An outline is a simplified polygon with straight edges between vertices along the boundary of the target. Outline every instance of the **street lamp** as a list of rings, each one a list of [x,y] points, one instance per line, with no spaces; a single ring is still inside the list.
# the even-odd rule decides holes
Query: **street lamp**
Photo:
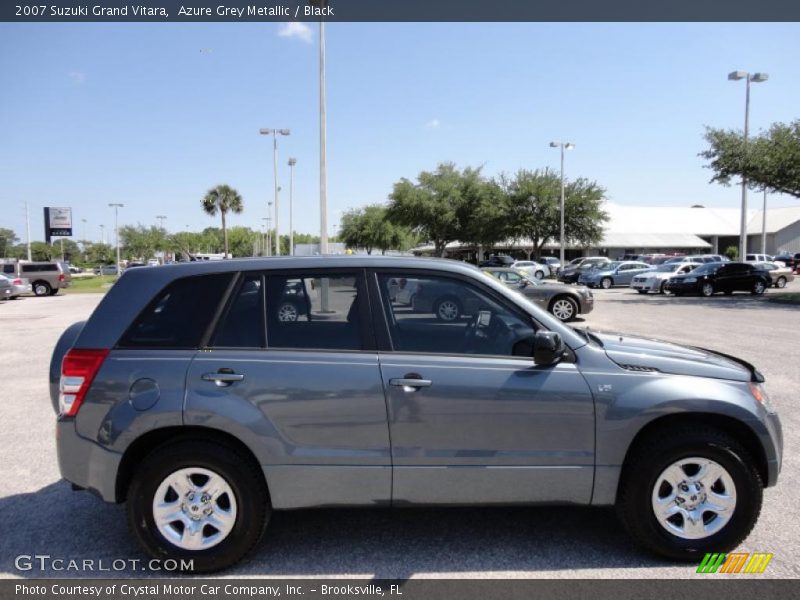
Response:
[[[159,222],[159,227],[160,229],[164,229],[164,220],[166,220],[168,216],[162,215],[157,215],[156,218]]]
[[[297,160],[294,158],[289,158],[288,165],[290,168],[290,178],[289,201],[289,255],[294,257],[293,230],[293,186],[294,170]]]
[[[266,217],[267,225],[267,256],[272,256],[272,233],[271,229],[272,217],[272,202],[268,202],[268,216]]]
[[[758,83],[768,81],[768,74],[764,73],[755,73],[751,74],[744,71],[734,71],[728,74],[728,79],[732,81],[737,81],[742,79],[746,79],[745,121],[744,128],[744,147],[743,152],[746,154],[749,128],[750,82]],[[745,163],[742,175],[742,191],[741,210],[739,259],[744,260],[747,250],[747,218],[746,214],[747,208],[747,178],[744,172],[746,168],[746,161]]]
[[[573,149],[576,145],[569,142],[553,141],[549,145],[554,148],[560,148],[560,157],[561,161],[560,165],[561,194],[560,192],[560,261],[562,270],[565,265],[565,191],[564,168],[564,151]]]
[[[121,276],[120,275],[120,250],[119,241],[118,218],[118,209],[124,207],[124,204],[120,203],[109,203],[108,206],[114,208],[115,216],[115,229],[116,247],[116,251],[117,277]]]
[[[83,224],[83,237],[82,235],[84,249],[84,251],[87,243],[86,230],[87,224],[87,219],[84,218],[80,220]]]
[[[290,136],[290,129],[283,129],[261,128],[258,132],[263,135],[273,135],[273,157],[274,179],[275,224],[276,237],[275,244],[275,255],[280,256],[279,219],[279,200],[278,196],[279,188],[278,183],[277,152],[277,135]]]
[[[105,245],[106,241],[105,234],[105,226],[104,224],[100,224],[99,226],[101,231],[101,243]]]

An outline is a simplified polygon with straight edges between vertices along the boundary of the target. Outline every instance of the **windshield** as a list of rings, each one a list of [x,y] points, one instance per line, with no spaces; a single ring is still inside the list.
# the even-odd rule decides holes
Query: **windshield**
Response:
[[[673,272],[677,270],[682,265],[675,263],[669,263],[667,264],[662,264],[658,266],[655,270],[657,272]]]
[[[622,264],[620,261],[612,261],[614,262],[606,263],[596,263],[597,268],[601,268],[604,270],[614,270]]]

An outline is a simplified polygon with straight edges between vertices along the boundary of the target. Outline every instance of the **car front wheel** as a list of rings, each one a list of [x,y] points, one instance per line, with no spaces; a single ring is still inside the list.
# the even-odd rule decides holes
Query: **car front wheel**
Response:
[[[707,282],[702,285],[701,290],[701,294],[706,297],[711,297],[714,293],[714,288],[713,284]]]
[[[706,552],[726,552],[738,546],[749,534],[756,522],[761,509],[763,485],[752,458],[741,444],[727,434],[715,429],[692,427],[654,437],[643,447],[638,448],[625,465],[617,505],[618,514],[626,529],[639,544],[662,556],[680,560],[699,560]]]
[[[781,289],[786,287],[787,281],[786,277],[780,276],[782,277],[779,277],[774,286]]]
[[[534,275],[537,280],[542,280],[544,277],[544,272],[540,270],[536,270],[538,271],[535,271]]]
[[[47,282],[43,281],[38,281],[33,284],[33,291],[35,295],[41,297],[50,295],[52,290],[51,286]]]
[[[554,299],[550,306],[550,312],[562,322],[572,321],[577,315],[579,310],[577,303],[573,299],[566,296],[562,296]]]
[[[613,283],[611,279],[607,277],[606,277],[601,280],[600,284],[603,289],[608,289],[611,287]]]
[[[764,293],[766,289],[766,286],[763,281],[760,280],[755,283],[753,288],[751,292],[754,295],[760,295]]]
[[[270,506],[263,476],[252,462],[228,446],[202,441],[186,441],[165,446],[152,452],[143,462],[135,474],[128,493],[127,505],[128,523],[131,533],[153,558],[177,560],[179,566],[190,564],[186,569],[196,573],[217,571],[233,565],[252,549],[262,536],[270,513]]]

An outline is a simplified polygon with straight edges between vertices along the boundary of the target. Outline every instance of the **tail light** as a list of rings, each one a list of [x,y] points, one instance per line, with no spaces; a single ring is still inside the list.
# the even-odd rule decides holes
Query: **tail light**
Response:
[[[60,273],[58,278],[59,282],[63,282],[65,279],[65,277],[63,273],[61,275]]]
[[[15,285],[22,285],[22,280],[18,278],[14,280],[13,280],[12,284]]]
[[[107,349],[73,349],[68,351],[63,360],[60,380],[59,413],[62,416],[72,417],[76,415],[85,396],[95,376],[99,370],[109,352]]]

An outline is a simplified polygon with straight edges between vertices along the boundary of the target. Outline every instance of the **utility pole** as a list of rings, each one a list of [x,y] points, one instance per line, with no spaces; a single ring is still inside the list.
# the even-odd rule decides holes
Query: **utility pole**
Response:
[[[164,229],[164,220],[166,220],[168,216],[162,215],[157,215],[156,218],[159,222],[159,227],[160,229]]]
[[[287,129],[262,128],[258,132],[263,135],[273,135],[273,160],[274,182],[275,221],[275,255],[280,257],[279,213],[279,193],[280,189],[278,179],[278,158],[277,135],[289,136],[291,132]]]
[[[560,261],[562,270],[565,266],[565,190],[564,167],[564,154],[565,150],[571,150],[576,146],[572,143],[559,141],[550,143],[550,147],[554,147],[560,148],[561,167],[560,176],[560,238]]]
[[[28,207],[28,203],[26,200],[25,204],[26,216],[26,227],[27,231],[26,235],[27,257],[28,261],[32,262],[31,238],[30,229],[30,220]]]
[[[320,255],[328,254],[327,209],[327,166],[326,143],[326,56],[325,23],[321,19],[320,23],[319,56],[320,115]],[[323,300],[328,300],[326,295]],[[327,305],[322,308],[327,310]]]
[[[293,228],[293,190],[294,168],[297,162],[295,158],[289,158],[288,163],[290,170],[289,206],[289,255],[294,257]]]
[[[119,241],[118,218],[118,209],[124,207],[124,204],[118,203],[109,203],[108,206],[114,208],[115,214],[115,226],[116,248],[116,259],[117,271],[116,275],[119,279],[121,270],[120,263],[120,248]]]

